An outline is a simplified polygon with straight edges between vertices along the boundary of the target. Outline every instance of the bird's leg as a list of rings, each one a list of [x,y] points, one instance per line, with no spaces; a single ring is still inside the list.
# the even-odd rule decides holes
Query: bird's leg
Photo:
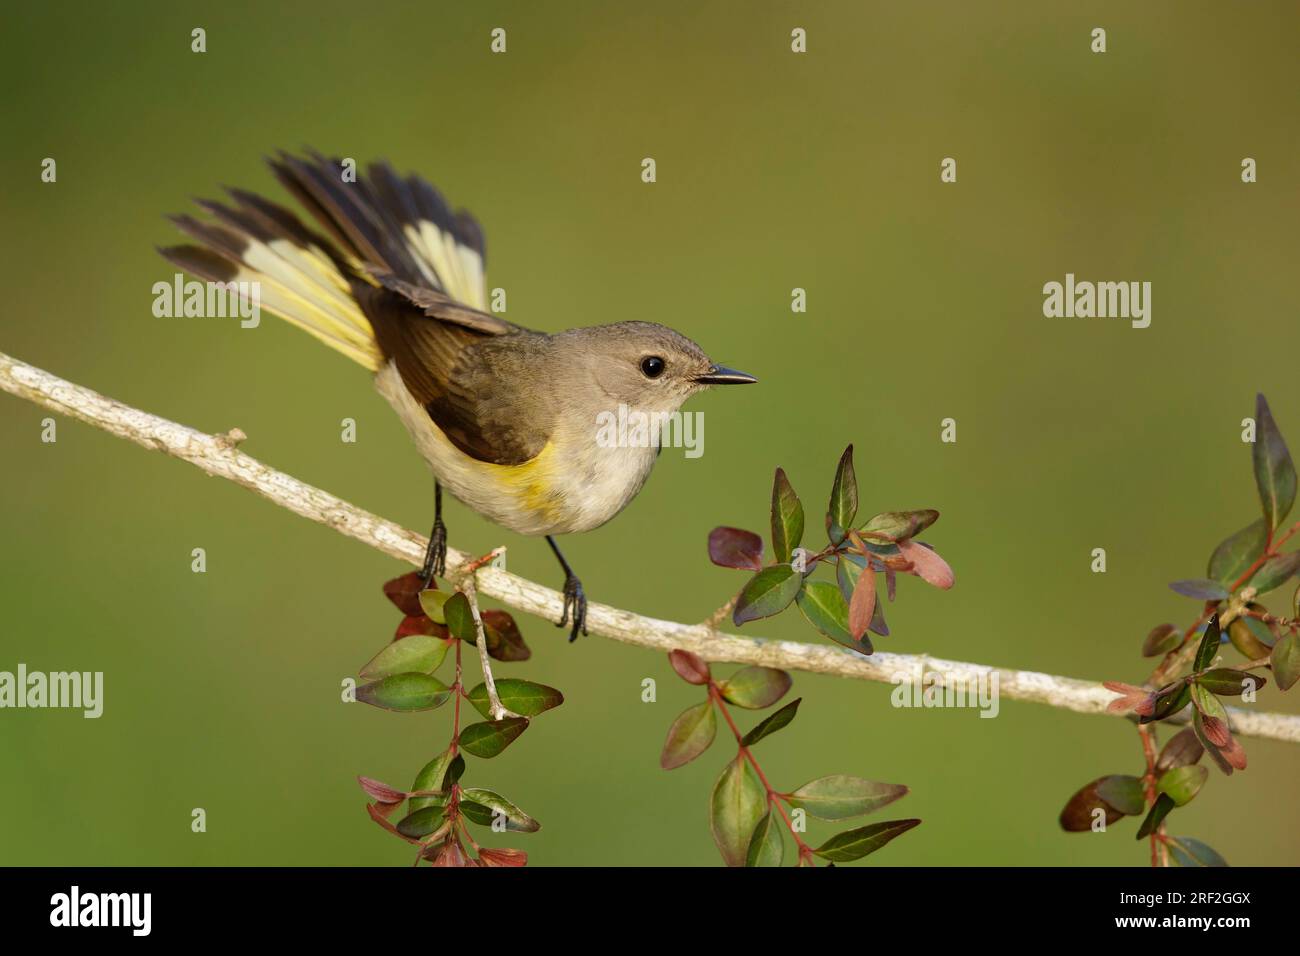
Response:
[[[445,563],[447,548],[447,532],[441,516],[442,506],[442,495],[440,483],[435,480],[435,519],[419,578],[426,589],[433,577],[445,575]]]
[[[584,636],[588,634],[586,625],[587,601],[582,585],[563,556],[554,539],[548,535],[546,539],[557,558],[566,576],[563,589],[564,601],[562,616],[556,626],[563,627],[570,622],[570,611],[572,611],[572,623],[569,641],[575,641],[580,631]]]

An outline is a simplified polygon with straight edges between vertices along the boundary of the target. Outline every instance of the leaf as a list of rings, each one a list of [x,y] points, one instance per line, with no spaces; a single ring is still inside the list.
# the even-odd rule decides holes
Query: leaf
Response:
[[[836,774],[815,779],[789,794],[783,795],[786,802],[793,807],[802,808],[809,814],[819,819],[834,821],[846,819],[870,813],[907,795],[907,786],[874,782],[850,775]]]
[[[1223,600],[1230,596],[1227,589],[1216,581],[1208,579],[1185,579],[1173,582],[1169,584],[1170,589],[1181,595],[1200,600]]]
[[[1233,620],[1228,631],[1230,640],[1234,647],[1245,657],[1250,661],[1269,656],[1271,648],[1270,644],[1264,642],[1259,634],[1267,630],[1262,623],[1249,618],[1240,617]],[[1252,626],[1252,622],[1259,627]]]
[[[914,537],[935,523],[939,517],[939,512],[932,509],[896,512],[885,512],[875,515],[862,526],[860,533],[864,538],[894,542]]]
[[[685,765],[706,751],[716,737],[716,717],[712,701],[707,700],[685,710],[674,721],[670,728],[661,753],[660,764],[662,769],[669,770]]]
[[[444,602],[441,610],[446,623],[452,636],[468,643],[476,643],[477,633],[470,604],[465,594],[457,591]]]
[[[442,806],[427,806],[409,814],[396,824],[397,831],[402,835],[410,838],[417,839],[427,836],[435,831],[443,824],[446,814],[446,809]]]
[[[404,616],[396,629],[393,638],[395,640],[417,634],[437,637],[443,640],[448,639],[449,633],[444,626],[436,623],[426,615],[422,614],[416,616]],[[441,593],[439,592],[425,592],[429,593]]]
[[[792,701],[764,719],[744,736],[741,742],[741,746],[750,747],[770,735],[780,730],[792,722],[797,713],[801,698]]]
[[[510,678],[496,679],[496,690],[502,705],[513,713],[526,717],[532,717],[558,706],[565,702],[562,693],[555,688],[525,680]],[[478,712],[487,717],[491,717],[489,697],[485,683],[480,683],[468,693],[468,699]]]
[[[703,659],[691,652],[679,649],[675,649],[669,652],[669,662],[677,674],[690,684],[699,685],[707,684],[711,677],[710,667]]]
[[[1161,689],[1157,692],[1151,714],[1141,715],[1140,723],[1148,723],[1164,719],[1180,712],[1186,707],[1190,700],[1191,693],[1188,685],[1184,680],[1179,680]]]
[[[1269,529],[1263,518],[1257,520],[1231,535],[1218,545],[1208,561],[1207,574],[1209,578],[1228,586],[1235,582],[1263,552],[1268,542]]]
[[[903,555],[913,566],[910,572],[933,586],[945,590],[950,589],[954,583],[953,571],[946,561],[930,548],[909,539],[898,544]]]
[[[531,651],[526,645],[515,620],[509,612],[498,609],[489,609],[481,613],[489,656],[503,662],[515,662],[527,660],[531,657]]]
[[[470,755],[486,759],[497,756],[529,726],[529,720],[525,717],[510,717],[495,721],[488,721],[471,724],[460,731],[459,740],[461,748]]]
[[[719,685],[719,691],[728,702],[750,709],[762,709],[772,705],[787,693],[792,685],[792,679],[789,673],[783,670],[756,665],[752,665],[742,669]]]
[[[833,862],[847,862],[859,859],[879,849],[898,836],[920,824],[920,819],[907,819],[869,825],[838,834],[813,851],[816,855]]]
[[[763,542],[759,535],[745,530],[729,527],[716,527],[710,532],[708,540],[709,557],[714,564],[724,567],[758,571],[762,569]]]
[[[413,712],[434,709],[446,702],[451,696],[450,689],[441,681],[432,675],[420,673],[401,673],[386,677],[381,680],[359,686],[356,691],[356,699],[382,709],[398,712]]]
[[[1167,843],[1177,864],[1182,867],[1225,867],[1229,865],[1224,858],[1213,849],[1201,841],[1186,837],[1166,837]]]
[[[833,544],[838,544],[842,541],[847,530],[851,527],[858,508],[858,487],[853,464],[853,447],[851,443],[843,453],[838,463],[828,508],[827,525]]]
[[[1283,585],[1300,569],[1300,551],[1276,555],[1267,560],[1251,578],[1249,585],[1256,589],[1257,594],[1262,595]]]
[[[406,798],[406,793],[381,782],[364,776],[358,776],[357,780],[364,791],[377,802],[390,804],[399,803]]]
[[[742,589],[733,612],[733,621],[738,627],[749,621],[774,615],[788,607],[798,593],[802,582],[802,576],[796,573],[789,564],[777,564],[758,572]]]
[[[1275,679],[1279,688],[1285,691],[1295,684],[1300,677],[1300,645],[1295,634],[1287,634],[1278,640],[1271,651],[1270,659]]]
[[[1223,704],[1207,688],[1193,683],[1191,690],[1193,705],[1207,718],[1212,718],[1222,723],[1223,727],[1223,734],[1227,734],[1227,714]],[[1210,726],[1207,724],[1207,731],[1210,736],[1210,740],[1221,747],[1227,738],[1219,739],[1214,732],[1210,732]]]
[[[1231,668],[1214,668],[1197,677],[1195,682],[1214,694],[1222,696],[1240,696],[1248,690],[1257,691],[1267,683],[1267,679],[1261,676]]]
[[[385,647],[360,670],[358,676],[368,681],[403,673],[430,673],[438,668],[446,656],[449,643],[436,637],[425,635],[411,635],[394,641]]]
[[[1255,475],[1264,517],[1270,529],[1277,529],[1290,511],[1296,495],[1297,481],[1296,471],[1285,442],[1274,420],[1268,404],[1263,394],[1258,394],[1256,410],[1257,433],[1252,452]]]
[[[867,559],[850,552],[838,554],[836,561],[836,580],[846,604],[850,602],[858,580],[862,571],[867,565]]]
[[[390,601],[402,611],[405,616],[417,616],[424,613],[418,600],[418,596],[423,586],[418,572],[413,571],[385,582],[383,586],[383,591]],[[430,590],[437,586],[430,582]]]
[[[1197,650],[1193,670],[1199,671],[1208,668],[1217,655],[1221,642],[1221,635],[1217,614],[1210,619]]]
[[[1126,775],[1112,775],[1096,780],[1096,793],[1106,804],[1125,815],[1140,815],[1145,811],[1146,805],[1143,783],[1139,778]]]
[[[848,607],[838,586],[824,581],[807,581],[795,600],[805,619],[820,632],[838,643],[864,654],[871,654],[873,649],[869,641],[865,639],[854,641],[848,627]]]
[[[777,468],[775,473],[771,505],[771,523],[773,552],[778,563],[790,563],[794,549],[800,545],[804,528],[804,515],[801,503],[789,482],[783,469]]]
[[[1164,819],[1175,806],[1173,799],[1167,793],[1161,793],[1154,804],[1138,830],[1136,839],[1140,840],[1146,838],[1160,826]]]
[[[513,803],[494,791],[478,788],[466,788],[461,792],[462,808],[466,803],[485,808],[490,812],[485,825],[492,825],[492,814],[499,814],[505,818],[507,830],[522,832],[537,832],[542,826]],[[484,822],[479,819],[474,822]]]
[[[439,791],[447,789],[452,781],[448,781],[448,772],[453,759],[452,750],[449,748],[428,762],[417,775],[411,789],[415,791]],[[439,803],[439,799],[434,797],[411,797],[408,806],[411,811]]]
[[[770,808],[759,821],[754,830],[748,846],[745,863],[746,867],[778,867],[783,863],[784,843],[780,823]]]
[[[1122,818],[1124,814],[1102,799],[1098,791],[1099,784],[1108,778],[1104,777],[1086,784],[1068,800],[1059,817],[1059,824],[1066,832],[1086,832],[1092,829],[1095,809],[1103,810],[1104,821],[1107,826]]]
[[[1174,768],[1192,765],[1198,763],[1205,752],[1193,729],[1189,727],[1182,730],[1169,739],[1160,752],[1155,767],[1157,774]]]
[[[453,596],[445,592],[430,589],[419,593],[419,603],[423,613],[433,621],[444,626],[447,622],[444,611],[445,604]]]
[[[1171,798],[1176,806],[1186,805],[1195,797],[1208,778],[1209,770],[1203,766],[1192,765],[1173,768],[1161,775],[1157,782],[1157,789]]]
[[[726,864],[735,867],[745,865],[751,837],[759,821],[767,810],[767,794],[757,780],[744,757],[740,755],[726,765],[715,784],[710,797],[710,827],[713,838]]]
[[[875,573],[868,565],[861,570],[848,607],[848,629],[852,640],[860,640],[866,633],[874,613],[876,601],[876,588]]]
[[[484,847],[479,849],[479,866],[484,867],[522,867],[527,865],[527,853],[521,850],[508,848],[494,848]]]
[[[1167,653],[1179,645],[1180,637],[1178,629],[1172,624],[1165,623],[1154,628],[1147,634],[1142,646],[1142,653],[1144,657],[1156,657]]]
[[[1225,775],[1231,775],[1234,771],[1233,764],[1229,761],[1220,747],[1210,740],[1206,733],[1205,719],[1199,710],[1194,710],[1192,716],[1192,726],[1199,742],[1215,764]]]

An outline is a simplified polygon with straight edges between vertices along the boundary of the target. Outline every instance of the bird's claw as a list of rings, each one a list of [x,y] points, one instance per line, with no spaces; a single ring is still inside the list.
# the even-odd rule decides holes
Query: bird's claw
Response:
[[[426,553],[426,559],[420,575],[423,585],[427,588],[433,577],[445,575],[445,564],[447,549],[447,533],[445,525],[440,517],[435,521]]]
[[[586,625],[587,607],[587,600],[581,582],[576,576],[569,574],[566,578],[563,589],[564,601],[562,616],[556,626],[563,627],[570,623],[570,614],[572,610],[572,624],[569,639],[571,643],[576,640],[580,631],[585,637],[588,633]]]

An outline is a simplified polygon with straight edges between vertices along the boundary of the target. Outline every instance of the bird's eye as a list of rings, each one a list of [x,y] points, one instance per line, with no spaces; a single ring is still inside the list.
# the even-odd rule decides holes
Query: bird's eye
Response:
[[[663,372],[665,368],[665,363],[663,359],[657,356],[650,356],[643,359],[640,365],[641,370],[646,377],[653,379],[659,377]]]

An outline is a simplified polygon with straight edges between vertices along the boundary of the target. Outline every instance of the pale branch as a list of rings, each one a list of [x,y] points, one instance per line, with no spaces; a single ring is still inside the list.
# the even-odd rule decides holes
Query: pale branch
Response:
[[[420,566],[427,539],[253,459],[236,447],[245,437],[236,428],[224,434],[206,434],[121,403],[0,353],[0,389],[148,448],[185,460],[211,475],[225,478],[252,490],[296,514],[331,527],[393,557]],[[974,682],[996,674],[1001,698],[1035,702],[1081,713],[1102,714],[1115,696],[1097,682],[917,655],[878,652],[868,657],[825,644],[779,641],[725,634],[710,624],[687,624],[657,619],[592,602],[586,620],[590,633],[665,653],[680,647],[709,661],[759,665],[896,684],[899,675],[931,675],[947,684],[977,686]],[[564,602],[560,593],[498,568],[486,565],[474,572],[478,591],[516,609],[549,620],[559,620]],[[1300,743],[1300,716],[1228,708],[1233,730],[1242,735]],[[474,558],[450,548],[447,555],[447,576],[452,579]]]

